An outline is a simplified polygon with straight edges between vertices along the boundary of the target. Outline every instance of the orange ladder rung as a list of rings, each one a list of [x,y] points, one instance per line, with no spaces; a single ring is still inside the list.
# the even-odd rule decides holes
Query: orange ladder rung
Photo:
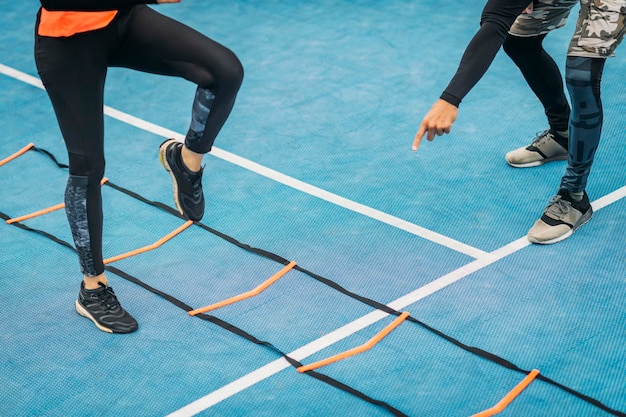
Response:
[[[0,166],[1,166],[20,156],[28,151],[35,146],[34,145],[33,143],[29,143],[29,144],[17,152],[10,156],[2,160],[0,160]]]
[[[504,397],[494,406],[488,409],[478,413],[471,417],[489,417],[499,413],[505,409],[537,376],[540,372],[534,368],[519,384]]]
[[[6,224],[10,224],[23,221],[49,213],[55,211],[59,210],[65,207],[65,203],[61,203],[56,205],[43,209],[33,213],[14,218],[6,220]],[[104,177],[101,181],[101,185],[107,182],[108,178]]]
[[[362,345],[356,347],[323,360],[308,365],[304,365],[297,368],[297,371],[301,373],[309,371],[336,362],[363,352],[371,348],[397,327],[410,315],[407,311],[403,313],[376,335],[367,342]]]
[[[108,264],[119,260],[134,256],[151,250],[161,246],[169,240],[183,231],[193,224],[194,221],[188,220],[181,226],[156,242],[150,245],[122,254],[103,260],[104,264]]]
[[[201,308],[189,311],[188,314],[191,316],[217,309],[257,295],[263,291],[282,277],[294,267],[297,263],[292,261],[282,269],[267,280],[252,290],[230,298],[214,304]]]
[[[9,224],[20,222],[26,220],[48,213],[61,209],[65,207],[65,203],[61,203],[54,206],[44,209],[38,211],[30,214],[6,220],[6,223]]]

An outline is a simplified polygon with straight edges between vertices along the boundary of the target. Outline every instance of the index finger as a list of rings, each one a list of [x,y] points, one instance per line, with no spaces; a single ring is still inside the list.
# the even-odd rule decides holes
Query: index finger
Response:
[[[413,151],[417,151],[423,137],[426,132],[426,128],[424,123],[422,123],[415,137],[413,142],[412,149]]]

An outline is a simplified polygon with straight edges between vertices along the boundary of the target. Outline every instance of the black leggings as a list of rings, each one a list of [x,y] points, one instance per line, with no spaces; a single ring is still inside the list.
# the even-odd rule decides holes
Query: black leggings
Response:
[[[601,97],[601,80],[606,60],[602,58],[595,58],[568,56],[566,62],[566,83],[572,102],[578,104],[573,109],[570,122],[570,142],[568,163],[566,171],[561,181],[560,188],[572,192],[581,192],[585,190],[597,148],[599,144],[603,122],[603,111]]]
[[[214,97],[202,135],[185,144],[196,153],[209,153],[217,135],[230,114],[243,78],[243,67],[233,52],[185,25],[158,13],[144,4],[119,11],[114,21],[105,28],[64,38],[58,38],[35,36],[35,58],[39,74],[52,103],[68,151],[70,175],[65,197],[66,207],[83,274],[87,276],[95,276],[104,272],[102,257],[102,211],[100,182],[104,174],[104,124],[103,105],[104,85],[108,67],[123,67],[156,74],[182,77],[209,91]]]
[[[509,34],[504,43],[503,48],[507,54],[519,68],[530,87],[544,107],[551,129],[562,132],[568,131],[570,107],[566,98],[561,74],[557,65],[549,54],[544,50],[542,43],[546,34],[530,37],[517,37]],[[567,143],[563,143],[564,147],[567,147]]]

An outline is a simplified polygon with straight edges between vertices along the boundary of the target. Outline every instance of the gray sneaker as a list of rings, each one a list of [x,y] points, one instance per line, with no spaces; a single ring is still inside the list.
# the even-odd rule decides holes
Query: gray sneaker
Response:
[[[584,224],[592,217],[593,211],[586,192],[584,193],[583,198],[580,202],[571,201],[568,191],[560,190],[556,196],[552,197],[542,216],[529,231],[527,237],[530,242],[541,244],[549,244],[556,243],[565,239],[572,235],[574,231]]]
[[[559,160],[567,160],[568,156],[568,150],[560,145],[555,138],[558,134],[551,130],[546,130],[538,135],[529,146],[516,149],[507,153],[505,157],[508,164],[514,167],[521,168],[538,166],[548,162]]]

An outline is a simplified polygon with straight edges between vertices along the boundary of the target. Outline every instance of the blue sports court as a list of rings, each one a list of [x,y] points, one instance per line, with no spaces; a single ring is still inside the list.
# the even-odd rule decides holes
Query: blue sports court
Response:
[[[158,160],[158,146],[166,137],[182,138],[188,129],[195,86],[183,80],[118,69],[109,71],[105,94],[107,181],[103,187],[105,252],[108,279],[125,308],[139,321],[139,331],[128,335],[104,334],[73,309],[81,277],[64,209],[60,208],[67,179],[67,155],[51,104],[39,80],[33,57],[33,30],[39,1],[26,0],[2,3],[0,42],[0,316],[0,416],[387,416],[470,417],[493,408],[522,382],[527,386],[497,415],[504,416],[597,417],[626,415],[626,184],[624,134],[626,122],[625,47],[606,63],[603,79],[604,129],[587,189],[595,211],[593,219],[567,240],[553,245],[532,245],[524,237],[556,190],[567,163],[561,161],[526,169],[513,169],[504,160],[505,153],[528,143],[547,124],[541,106],[510,59],[501,51],[486,75],[464,100],[452,132],[411,152],[411,143],[422,119],[456,70],[463,50],[478,27],[483,0],[411,1],[407,0],[229,1],[184,0],[178,4],[152,6],[231,48],[242,61],[246,74],[235,107],[205,162],[206,215],[201,223],[189,224],[174,211],[171,180]],[[544,44],[563,70],[577,7],[566,26],[549,35]],[[296,369],[357,348],[362,352],[310,371]],[[246,294],[251,297],[191,316],[189,312]],[[47,214],[28,216],[52,207]]]

